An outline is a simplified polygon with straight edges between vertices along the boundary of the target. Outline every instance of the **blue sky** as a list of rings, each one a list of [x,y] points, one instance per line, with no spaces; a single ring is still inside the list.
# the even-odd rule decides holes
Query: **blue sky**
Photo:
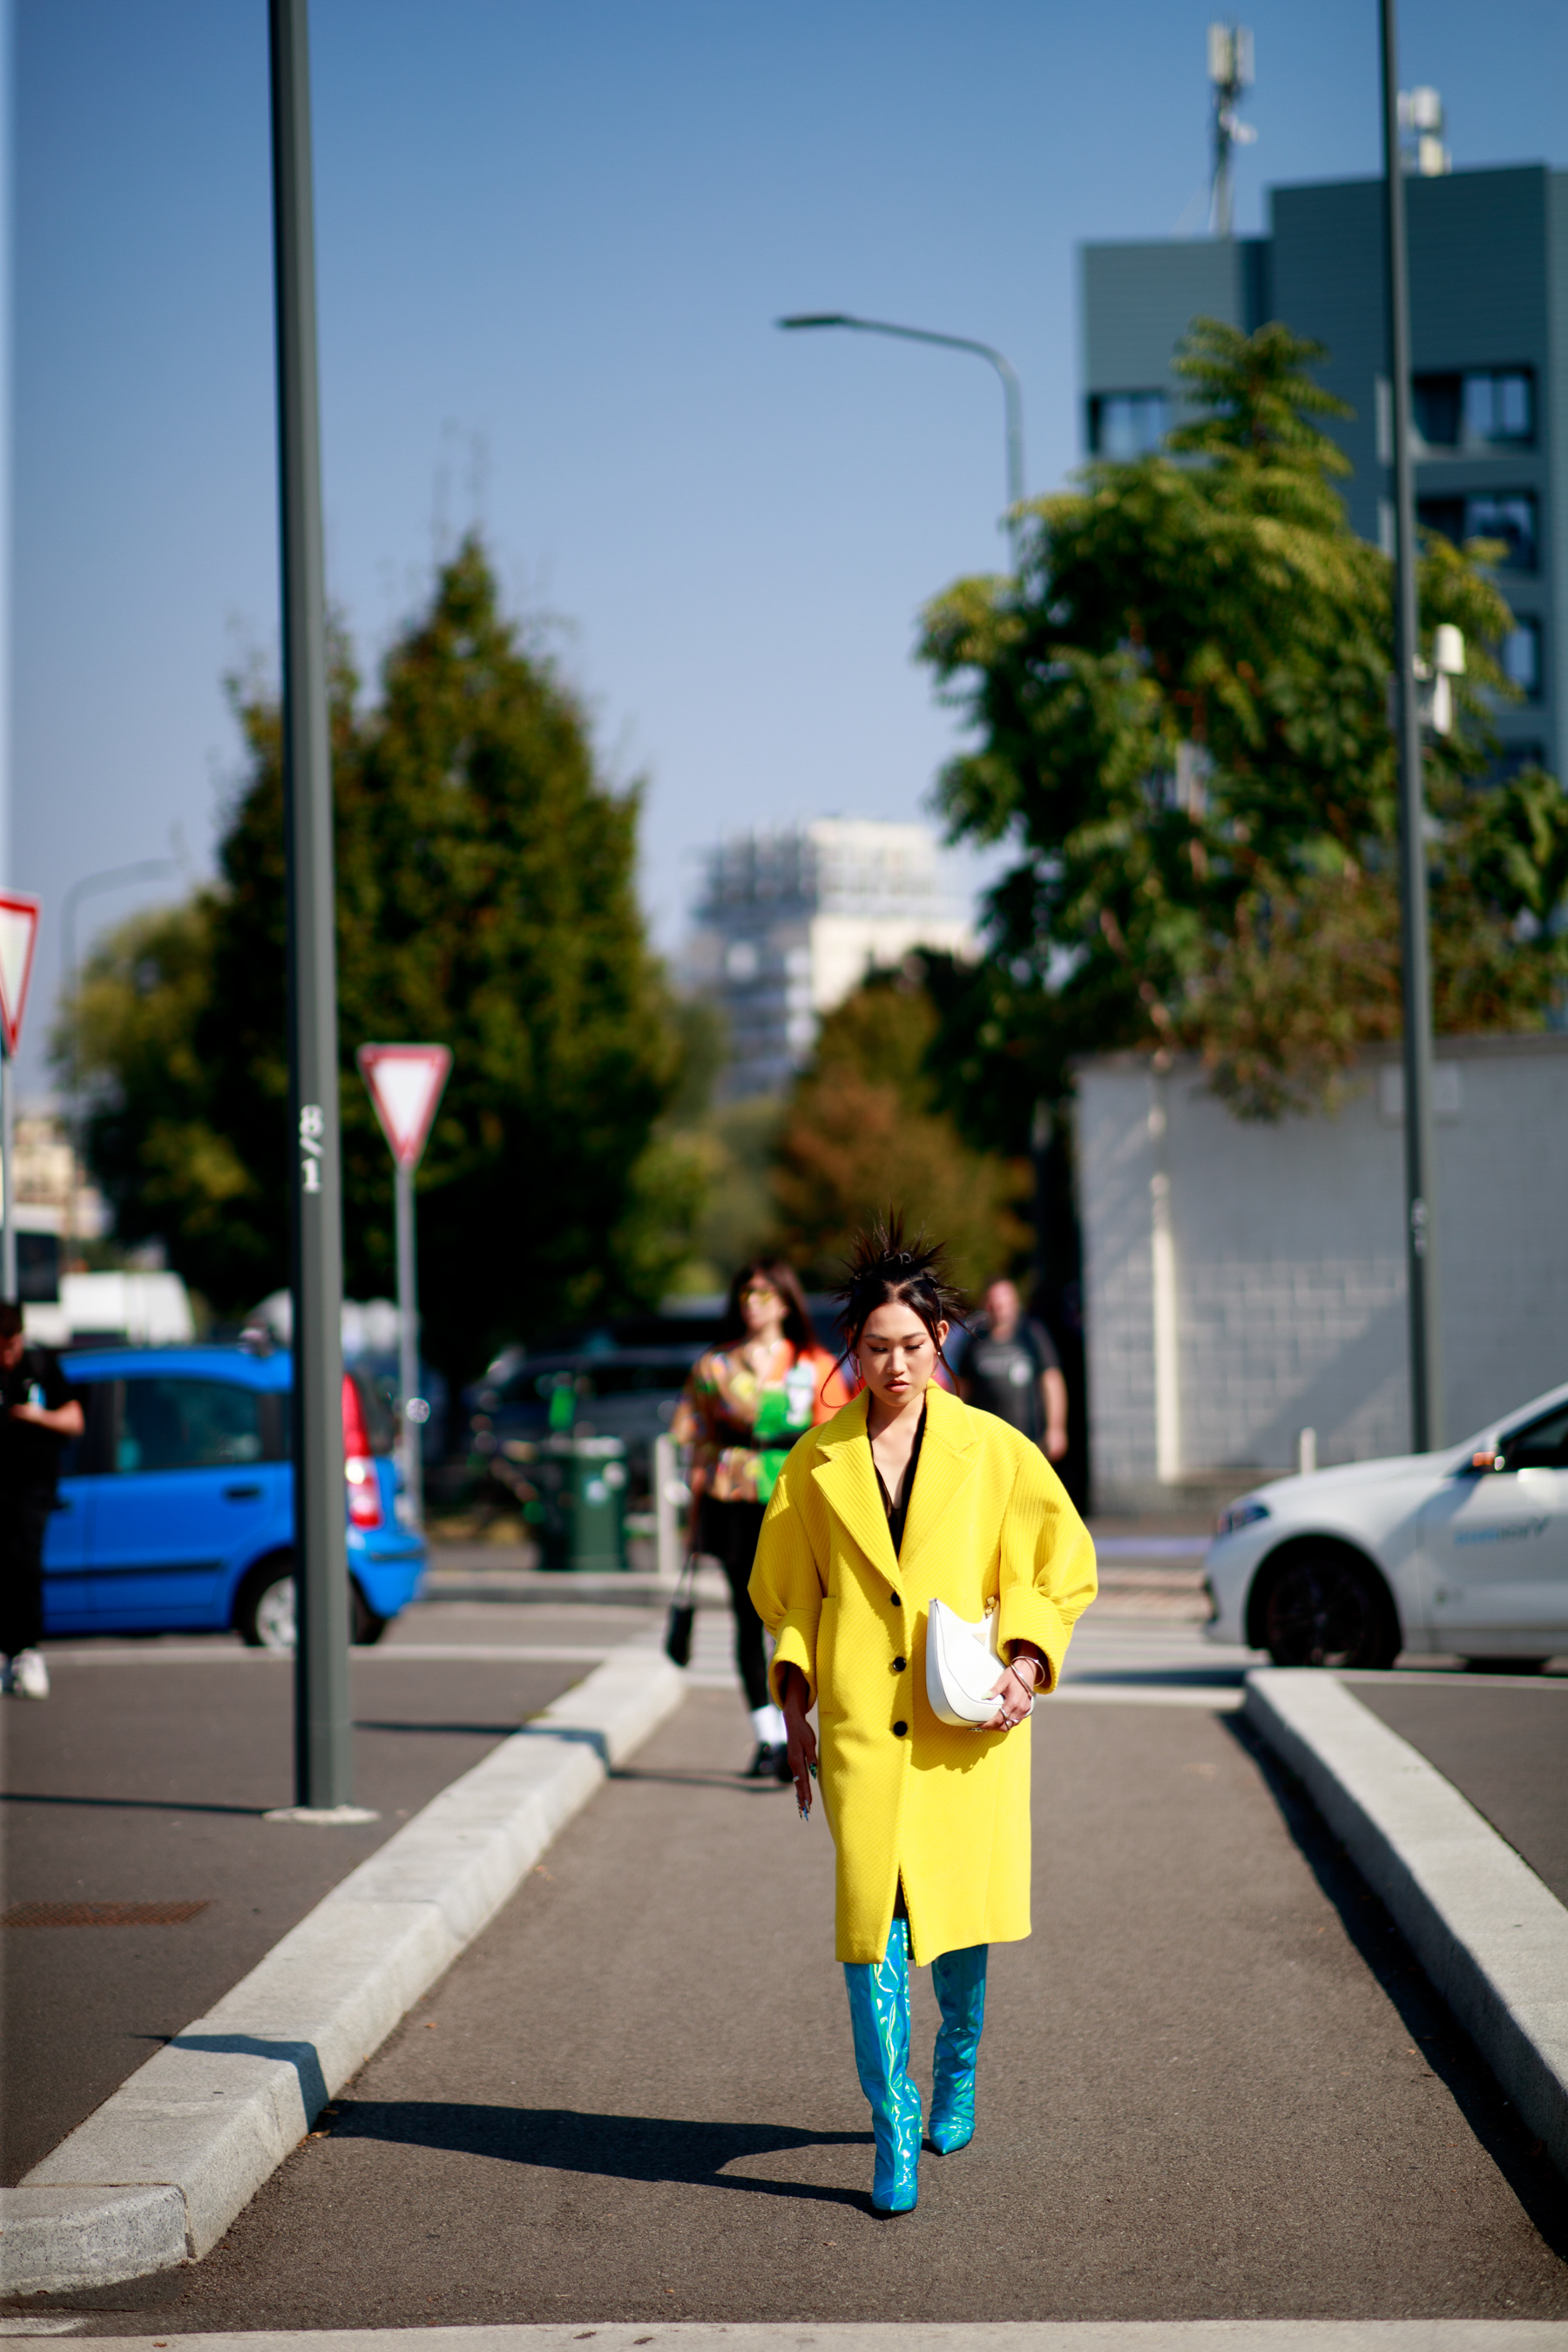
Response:
[[[780,336],[779,312],[843,308],[984,338],[1008,352],[1024,378],[1030,490],[1058,485],[1077,462],[1075,245],[1172,230],[1205,172],[1205,7],[1170,0],[973,0],[961,12],[923,0],[733,1],[312,0],[328,581],[369,668],[426,592],[436,554],[471,521],[484,530],[515,608],[550,615],[559,662],[586,699],[611,772],[647,779],[642,887],[659,943],[678,940],[703,845],[729,825],[827,813],[917,814],[953,733],[910,653],[920,604],[956,574],[999,562],[1003,462],[999,389],[977,362],[851,336]],[[65,888],[88,872],[172,852],[203,873],[240,768],[222,678],[250,661],[275,667],[277,583],[264,0],[14,0],[12,882],[44,895],[47,929],[21,1077],[36,1088]],[[1568,158],[1568,12],[1555,0],[1405,0],[1402,76],[1444,90],[1457,165]],[[1240,160],[1238,226],[1258,228],[1268,183],[1365,173],[1378,166],[1374,0],[1255,5],[1258,144]],[[92,899],[83,936],[172,885]]]

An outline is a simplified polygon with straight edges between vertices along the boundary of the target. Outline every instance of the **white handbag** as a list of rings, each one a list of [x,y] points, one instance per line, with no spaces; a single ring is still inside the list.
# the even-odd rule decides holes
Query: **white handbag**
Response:
[[[940,1599],[932,1599],[929,1608],[926,1647],[926,1679],[928,1700],[939,1719],[952,1726],[972,1727],[993,1721],[1000,1705],[994,1688],[1007,1663],[1001,1655],[999,1642],[1000,1611],[992,1603],[980,1622],[968,1622]]]

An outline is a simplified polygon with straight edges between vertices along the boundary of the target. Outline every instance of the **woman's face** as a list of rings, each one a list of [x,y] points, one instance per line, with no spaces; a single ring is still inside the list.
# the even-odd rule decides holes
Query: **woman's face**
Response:
[[[913,1309],[900,1304],[886,1304],[871,1311],[861,1331],[855,1350],[865,1383],[881,1402],[895,1411],[923,1391],[934,1375],[939,1349],[951,1327],[944,1321],[938,1322],[934,1338]]]
[[[747,1335],[755,1337],[781,1328],[784,1318],[784,1307],[782,1298],[765,1276],[758,1275],[749,1278],[740,1297],[740,1310]]]

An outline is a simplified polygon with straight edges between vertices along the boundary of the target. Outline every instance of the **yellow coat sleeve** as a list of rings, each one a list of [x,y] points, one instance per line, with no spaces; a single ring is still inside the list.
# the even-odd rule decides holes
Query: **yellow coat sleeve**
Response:
[[[770,1684],[775,1702],[780,1701],[782,1669],[792,1664],[799,1669],[808,1683],[810,1706],[817,1696],[816,1654],[818,1627],[826,1582],[826,1526],[811,1526],[822,1517],[820,1504],[811,1492],[810,1465],[815,1451],[810,1435],[797,1443],[781,1475],[765,1515],[748,1588],[752,1601],[775,1644],[770,1669]]]
[[[1093,1542],[1051,1466],[1032,1446],[1020,1462],[1016,1480],[1002,1524],[999,1638],[1003,1648],[1020,1638],[1033,1643],[1047,1659],[1047,1690],[1055,1689],[1074,1623],[1097,1595],[1097,1574]]]

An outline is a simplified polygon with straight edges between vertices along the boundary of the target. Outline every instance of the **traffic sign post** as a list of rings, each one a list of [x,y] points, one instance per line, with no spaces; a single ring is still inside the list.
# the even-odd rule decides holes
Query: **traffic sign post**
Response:
[[[415,1177],[451,1066],[452,1055],[443,1045],[363,1045],[355,1056],[395,1160],[395,1201],[402,1447],[405,1494],[415,1526],[423,1527],[422,1433],[430,1408],[419,1392]]]
[[[31,974],[40,912],[39,900],[16,893],[0,893],[0,1297],[15,1301],[18,1297],[16,1237],[14,1210],[14,1112],[12,1068],[19,1044]]]

